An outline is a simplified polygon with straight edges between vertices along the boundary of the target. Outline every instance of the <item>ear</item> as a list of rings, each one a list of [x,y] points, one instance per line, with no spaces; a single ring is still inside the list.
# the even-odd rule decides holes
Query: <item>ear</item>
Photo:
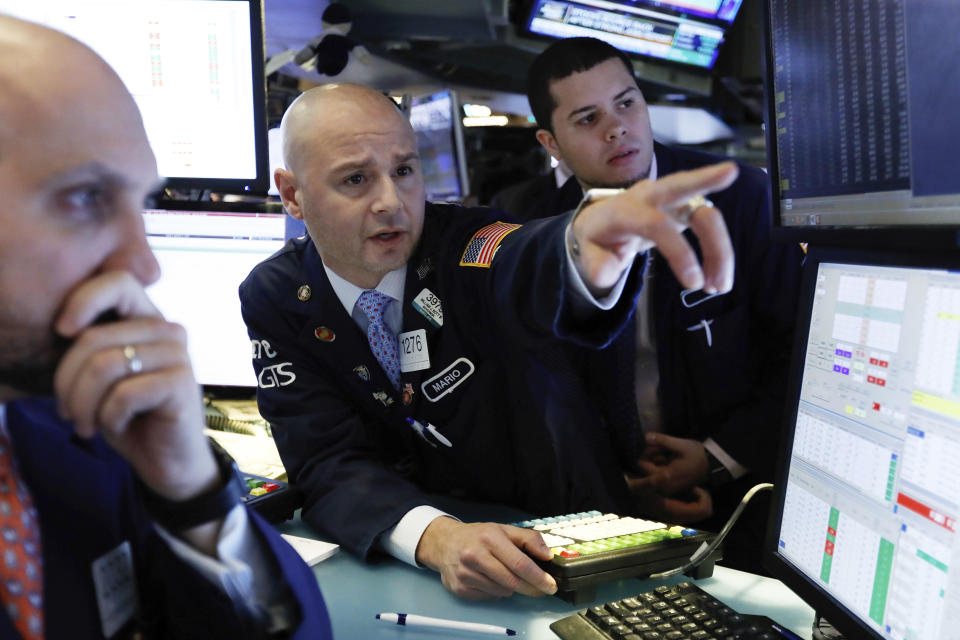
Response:
[[[555,138],[551,132],[545,129],[538,129],[536,133],[536,138],[538,141],[556,160],[561,161],[563,160],[560,150]]]
[[[274,179],[284,207],[287,213],[292,217],[298,220],[303,220],[303,212],[297,197],[297,180],[296,175],[285,169],[279,168],[275,170]]]

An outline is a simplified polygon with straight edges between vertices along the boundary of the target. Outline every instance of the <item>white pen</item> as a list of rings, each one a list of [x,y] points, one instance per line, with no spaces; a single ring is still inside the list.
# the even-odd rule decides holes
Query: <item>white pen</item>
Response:
[[[460,630],[491,634],[512,636],[517,635],[516,631],[503,627],[488,624],[457,621],[404,613],[378,613],[375,618],[386,622],[404,626],[419,627],[427,627],[454,630]]]
[[[418,434],[422,438],[433,447],[437,447],[437,441],[447,447],[452,447],[452,444],[435,426],[428,422],[425,425],[419,421],[407,416],[406,421]]]

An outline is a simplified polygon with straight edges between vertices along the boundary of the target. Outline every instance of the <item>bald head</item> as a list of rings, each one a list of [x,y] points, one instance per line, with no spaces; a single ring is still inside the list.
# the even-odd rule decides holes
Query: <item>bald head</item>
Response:
[[[293,102],[284,115],[282,122],[283,151],[284,163],[289,170],[295,173],[303,166],[303,160],[309,156],[315,144],[321,144],[324,137],[344,130],[342,125],[352,122],[375,121],[400,127],[414,135],[408,123],[392,100],[378,91],[357,84],[328,84],[308,90],[302,94]]]
[[[110,118],[101,118],[102,126],[120,132],[131,130],[142,134],[142,122],[136,105],[116,73],[95,53],[83,44],[60,32],[32,23],[0,14],[0,157],[10,136],[23,136],[28,131],[40,131],[51,121],[79,124],[80,118],[109,104]]]

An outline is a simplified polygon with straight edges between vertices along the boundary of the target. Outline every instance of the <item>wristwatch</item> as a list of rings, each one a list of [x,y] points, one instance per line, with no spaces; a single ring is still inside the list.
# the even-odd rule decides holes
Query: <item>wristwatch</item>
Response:
[[[219,474],[219,481],[216,486],[199,495],[184,501],[170,500],[156,493],[137,478],[137,483],[144,503],[152,519],[161,526],[172,531],[184,530],[225,517],[234,506],[239,503],[246,492],[235,462],[221,447],[212,445],[211,448],[215,458]]]
[[[708,463],[708,469],[706,481],[708,486],[715,488],[727,484],[733,480],[733,476],[724,464],[711,453],[708,449],[704,448]]]
[[[572,256],[579,257],[580,253],[580,249],[579,244],[573,234],[573,223],[585,207],[594,202],[618,195],[625,190],[621,188],[593,188],[586,191],[574,212],[567,227],[565,237],[568,248]]]

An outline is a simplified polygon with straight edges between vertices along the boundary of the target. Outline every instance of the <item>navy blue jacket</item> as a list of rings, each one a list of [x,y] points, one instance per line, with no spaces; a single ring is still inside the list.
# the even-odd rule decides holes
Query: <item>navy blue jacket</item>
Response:
[[[619,415],[626,405],[608,396],[613,384],[585,388],[576,361],[609,342],[628,321],[641,280],[637,266],[630,273],[626,292],[613,310],[583,319],[572,311],[563,236],[568,216],[534,222],[506,235],[490,268],[458,266],[466,246],[476,231],[499,218],[494,210],[427,204],[422,238],[408,264],[402,308],[403,331],[425,329],[431,365],[426,370],[402,374],[402,385],[410,385],[409,405],[391,386],[360,331],[332,289],[310,238],[297,239],[256,267],[240,288],[241,307],[254,346],[260,411],[272,424],[276,443],[291,480],[307,493],[302,519],[353,552],[367,557],[378,535],[397,523],[410,508],[431,503],[426,492],[509,504],[544,515],[594,508],[632,512],[634,508],[623,479],[617,443],[636,436],[635,410]],[[436,295],[442,303],[443,325],[435,328],[411,304],[424,288]],[[407,416],[435,425],[454,446],[433,448],[406,424]],[[303,285],[311,287],[310,297],[297,295]],[[607,378],[620,373],[609,368]]]
[[[260,638],[262,633],[247,617],[238,613],[225,593],[178,558],[155,530],[138,497],[131,467],[99,437],[86,441],[74,437],[71,425],[58,419],[51,400],[43,399],[11,402],[6,407],[6,421],[22,478],[29,488],[38,513],[43,550],[45,638],[79,640],[103,638],[91,563],[126,541],[130,541],[141,609],[132,627],[125,627],[118,637],[130,637],[139,630],[144,638],[195,639]],[[299,606],[302,621],[293,638],[331,638],[330,622],[314,575],[284,540],[263,520],[249,510],[253,531],[265,540]],[[0,608],[0,638],[20,638],[5,611]]]
[[[732,291],[687,309],[681,301],[682,287],[663,258],[654,250],[654,274],[651,302],[660,379],[658,392],[664,432],[679,437],[714,440],[740,463],[752,470],[756,479],[772,479],[786,390],[803,254],[797,243],[781,244],[771,240],[772,222],[767,175],[752,166],[740,165],[740,176],[729,188],[709,196],[723,215],[735,252],[735,277]],[[655,143],[658,177],[711,164],[729,159],[689,150],[671,148]],[[561,213],[576,207],[583,194],[575,180],[570,181],[541,207],[526,213],[519,211],[510,213],[524,220]],[[636,333],[632,326],[618,338],[614,351],[632,353]],[[696,237],[687,230],[686,239],[699,251]],[[709,345],[703,323],[708,323],[711,341]]]

